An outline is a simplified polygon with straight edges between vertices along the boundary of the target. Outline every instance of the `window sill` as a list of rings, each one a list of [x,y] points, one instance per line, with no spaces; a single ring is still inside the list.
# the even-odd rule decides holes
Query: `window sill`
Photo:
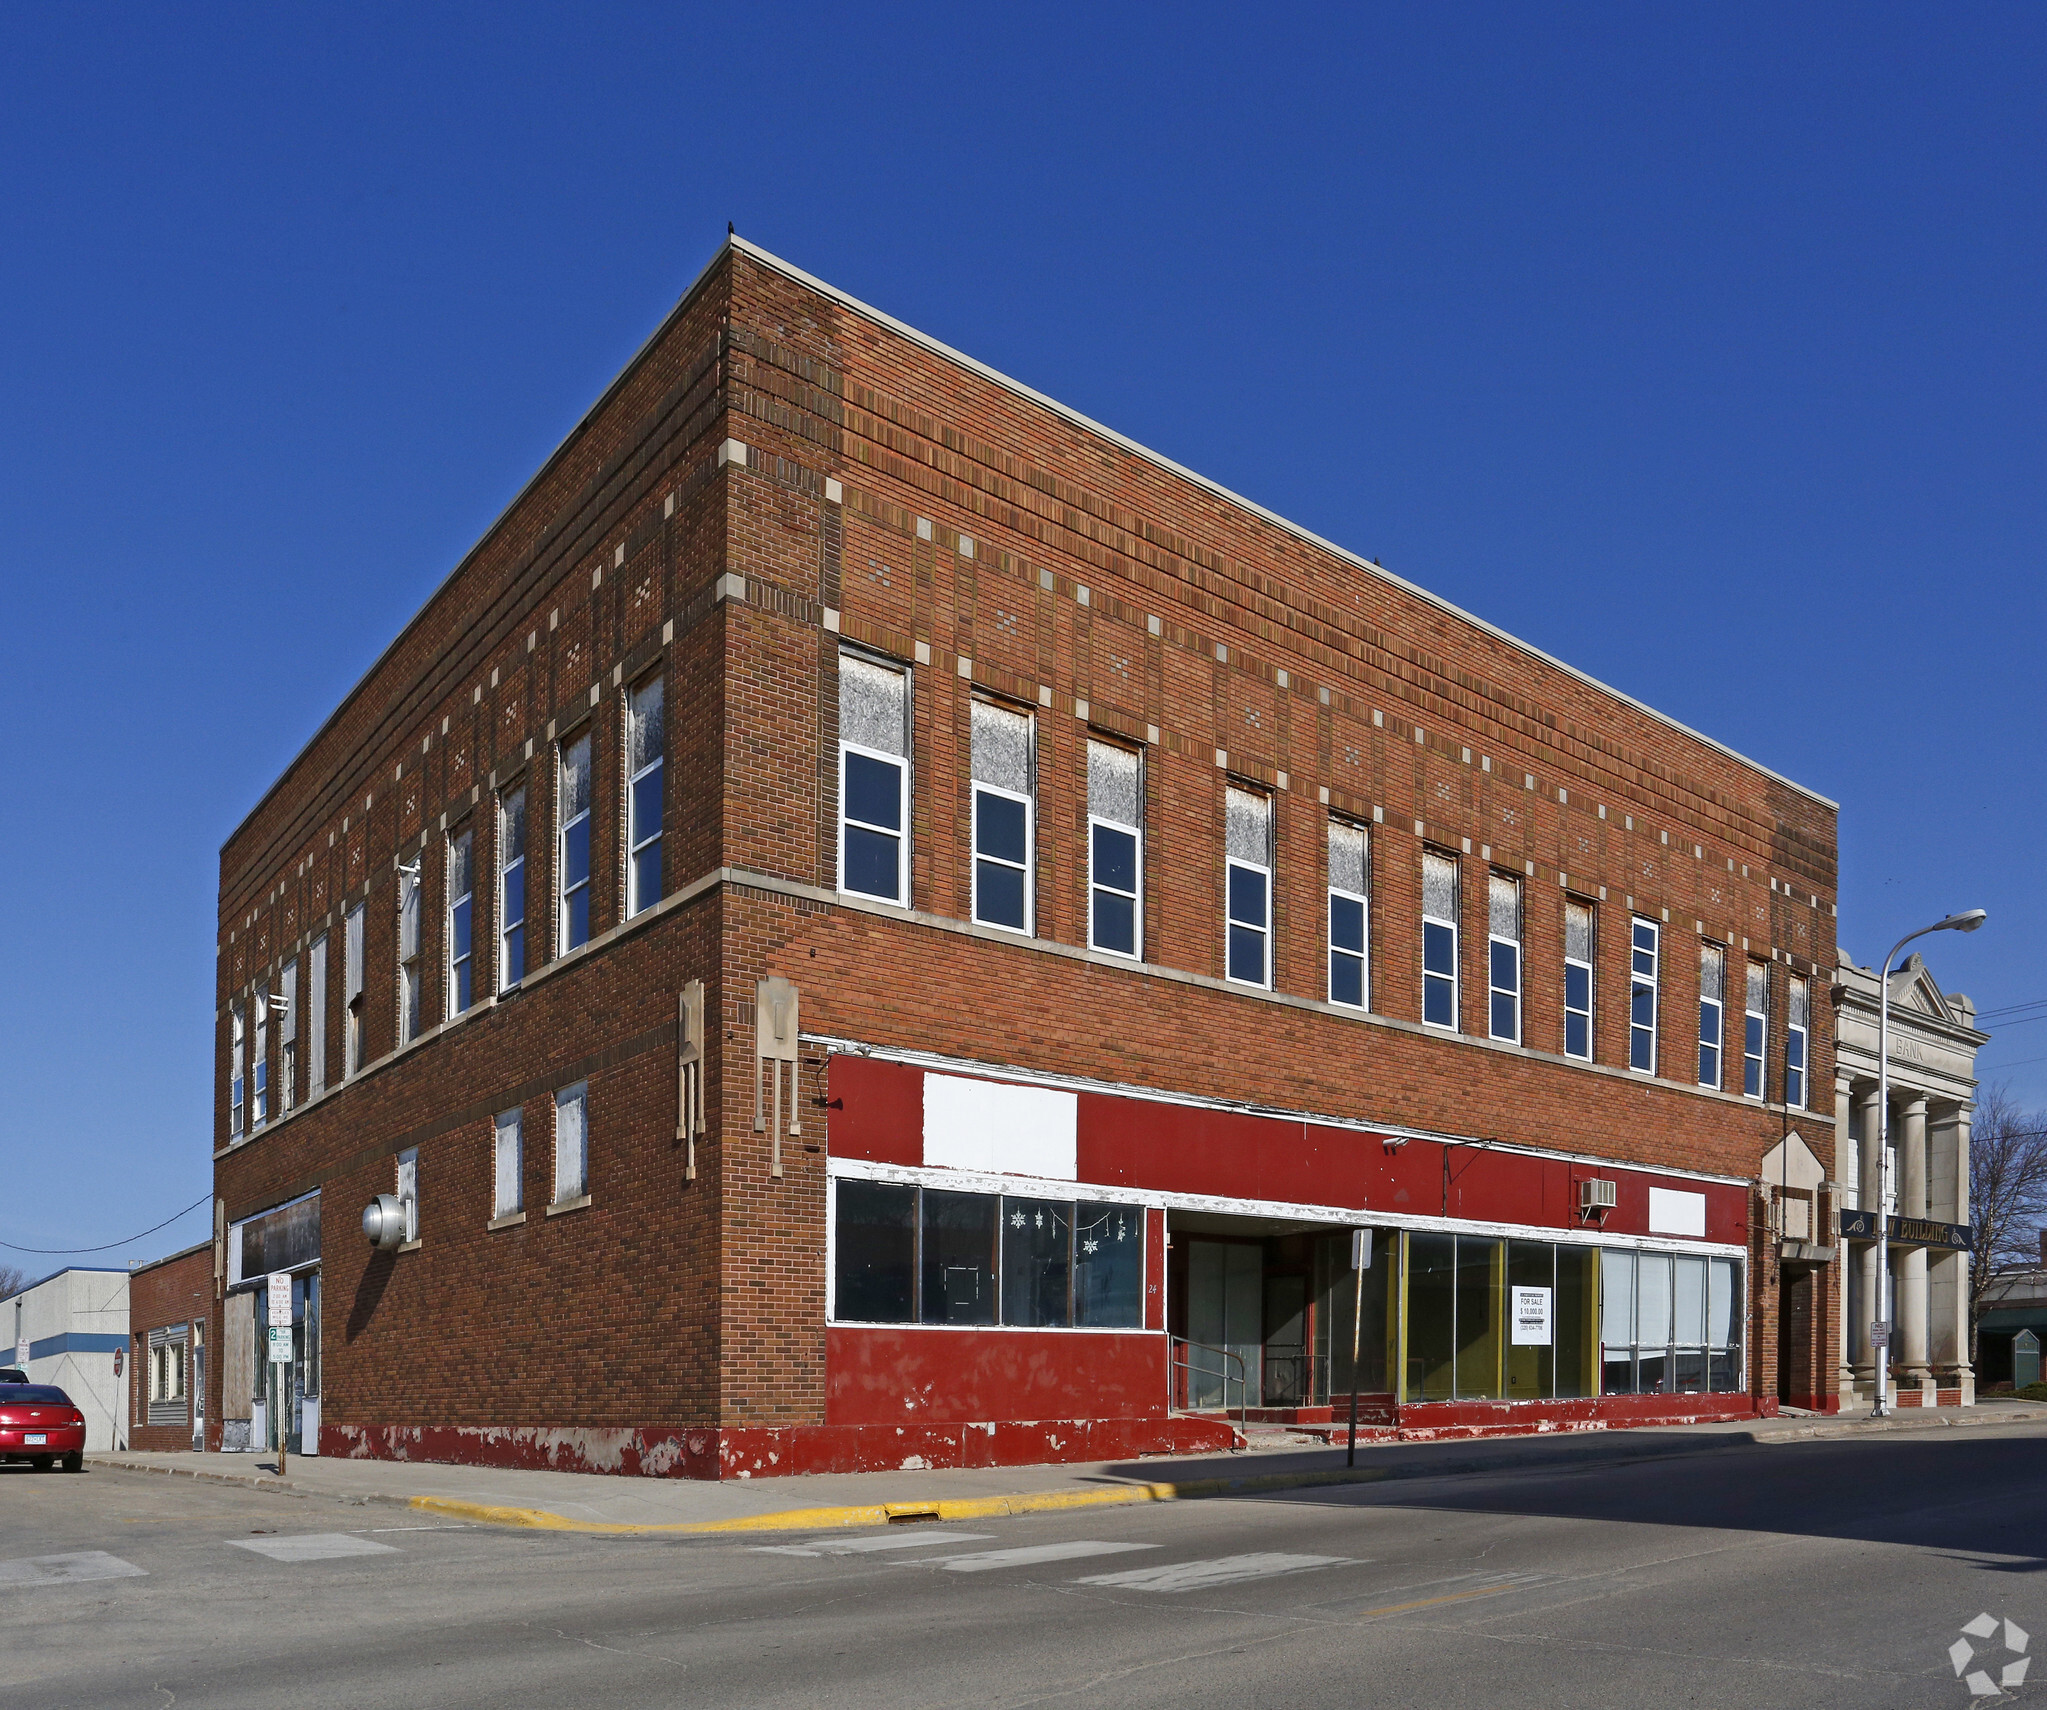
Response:
[[[401,1244],[396,1250],[399,1254],[414,1252],[420,1249],[423,1243],[418,1237]]]
[[[492,1232],[525,1224],[528,1214],[522,1209],[490,1220],[486,1225],[487,1231]]]
[[[587,1193],[570,1200],[552,1203],[545,1208],[545,1216],[552,1217],[565,1214],[587,1208],[591,1203],[591,1196]]]

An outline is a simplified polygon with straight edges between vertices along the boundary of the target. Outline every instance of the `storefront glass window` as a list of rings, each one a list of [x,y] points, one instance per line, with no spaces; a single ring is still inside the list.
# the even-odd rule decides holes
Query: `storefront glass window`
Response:
[[[1002,1203],[1002,1323],[1018,1326],[1061,1326],[1070,1322],[1070,1301],[1073,1205],[1069,1202],[1005,1198]]]
[[[1415,1232],[1406,1237],[1408,1290],[1406,1395],[1409,1400],[1450,1400],[1454,1393],[1456,1270],[1456,1237]]]
[[[1002,1324],[1025,1327],[1141,1328],[1143,1321],[1143,1208],[1128,1205],[1001,1197],[845,1179],[836,1184],[833,1318],[847,1323]]]
[[[1321,1238],[1316,1247],[1314,1378],[1310,1396],[1317,1404],[1348,1396],[1352,1388],[1353,1317],[1362,1284],[1362,1329],[1357,1339],[1357,1389],[1364,1394],[1385,1394],[1391,1389],[1389,1346],[1393,1327],[1389,1320],[1388,1303],[1399,1262],[1400,1239],[1396,1231],[1376,1230],[1373,1242],[1373,1261],[1360,1278],[1351,1268],[1352,1238],[1348,1232]]]
[[[1457,1359],[1456,1392],[1459,1398],[1496,1399],[1502,1394],[1501,1359],[1501,1273],[1504,1243],[1496,1240],[1457,1237],[1456,1324]]]
[[[879,1324],[914,1321],[917,1191],[913,1186],[846,1180],[837,1185],[837,1224],[835,1234],[835,1293],[838,1318]]]
[[[1601,1318],[1602,1364],[1602,1392],[1606,1394],[1628,1394],[1636,1392],[1633,1356],[1636,1256],[1631,1250],[1608,1249],[1601,1254],[1599,1274],[1604,1303]]]
[[[923,1190],[921,1219],[922,1273],[921,1321],[928,1323],[957,1324],[993,1324],[996,1320],[996,1215],[999,1201],[993,1196]]]
[[[1558,1398],[1583,1398],[1595,1394],[1595,1362],[1596,1248],[1560,1244],[1555,1250],[1556,1281],[1554,1302],[1553,1395]]]
[[[1548,1242],[1514,1241],[1507,1243],[1507,1285],[1510,1291],[1539,1288],[1550,1298],[1552,1343],[1538,1344],[1522,1340],[1524,1333],[1517,1326],[1508,1342],[1505,1358],[1507,1397],[1514,1400],[1548,1398],[1553,1394],[1556,1349],[1553,1341],[1562,1333],[1554,1312],[1557,1250]]]
[[[1599,1260],[1604,1393],[1725,1393],[1739,1390],[1743,1381],[1740,1267],[1737,1260],[1604,1249]]]
[[[1081,1326],[1135,1328],[1142,1325],[1143,1238],[1141,1208],[1127,1205],[1082,1203],[1073,1208],[1073,1322]]]

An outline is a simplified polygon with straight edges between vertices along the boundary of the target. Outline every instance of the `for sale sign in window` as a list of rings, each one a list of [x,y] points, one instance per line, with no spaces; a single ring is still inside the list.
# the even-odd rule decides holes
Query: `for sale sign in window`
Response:
[[[1515,1286],[1510,1289],[1512,1317],[1512,1346],[1550,1346],[1553,1341],[1553,1292],[1552,1288]]]

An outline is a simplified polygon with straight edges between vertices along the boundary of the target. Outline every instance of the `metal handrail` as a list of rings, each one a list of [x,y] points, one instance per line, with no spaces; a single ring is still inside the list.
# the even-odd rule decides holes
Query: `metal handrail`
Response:
[[[1175,1336],[1170,1338],[1171,1352],[1171,1375],[1176,1379],[1183,1371],[1191,1377],[1193,1368],[1186,1356],[1197,1350],[1221,1356],[1223,1362],[1234,1362],[1237,1368],[1236,1381],[1239,1387],[1239,1398],[1236,1409],[1240,1431],[1247,1428],[1248,1404],[1248,1369],[1243,1356],[1223,1347],[1195,1342],[1189,1339]],[[1220,1372],[1203,1372],[1204,1376],[1219,1376],[1223,1384],[1223,1413],[1229,1413],[1228,1386],[1231,1379],[1226,1365]],[[1189,1386],[1182,1384],[1179,1391],[1190,1411],[1192,1406]]]

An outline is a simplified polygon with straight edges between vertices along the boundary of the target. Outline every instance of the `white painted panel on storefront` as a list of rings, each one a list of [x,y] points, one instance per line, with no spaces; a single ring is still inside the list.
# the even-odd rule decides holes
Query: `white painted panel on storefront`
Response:
[[[1656,1233],[1703,1238],[1706,1231],[1706,1197],[1702,1194],[1653,1187],[1649,1189],[1648,1225],[1651,1232]]]
[[[926,1073],[923,1092],[923,1162],[929,1166],[1070,1181],[1077,1176],[1077,1095],[1071,1092]]]

